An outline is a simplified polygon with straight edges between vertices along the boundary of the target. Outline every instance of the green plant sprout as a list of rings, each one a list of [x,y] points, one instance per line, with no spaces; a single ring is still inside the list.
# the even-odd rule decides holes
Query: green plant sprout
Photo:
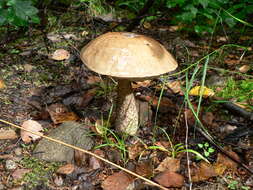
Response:
[[[210,146],[208,142],[206,142],[202,144],[202,143],[197,144],[198,148],[200,148],[203,152],[204,157],[207,158],[212,154],[216,151],[215,150],[214,148]],[[203,158],[200,158],[197,154],[196,158],[197,160],[201,160]]]
[[[172,155],[171,156],[172,158],[176,158],[180,152],[181,153],[186,152],[195,154],[197,156],[201,159],[207,162],[208,163],[210,163],[207,159],[198,152],[192,149],[189,149],[185,147],[186,146],[181,143],[179,143],[175,145],[173,145],[171,140],[169,136],[165,130],[163,128],[157,127],[158,128],[164,133],[167,138],[169,143],[170,143],[170,149],[172,150],[169,150],[163,147],[154,145],[155,146],[148,146],[147,149],[154,150],[160,150],[166,152],[167,152]]]
[[[243,185],[238,181],[232,178],[234,177],[230,176],[226,177],[228,178],[224,178],[224,179],[227,184],[228,189],[233,190],[250,190],[250,187]]]
[[[253,97],[253,79],[248,79],[236,81],[232,78],[230,77],[227,82],[225,88],[224,86],[223,90],[218,93],[217,92],[217,96],[224,98],[226,100],[232,99],[236,99],[239,102],[246,102],[252,99]]]
[[[105,143],[102,144],[95,147],[95,149],[97,149],[108,146],[110,147],[117,148],[121,153],[121,157],[125,164],[127,161],[127,151],[125,141],[126,137],[125,136],[121,137],[117,136],[109,127],[110,126],[110,122],[109,122],[112,115],[113,108],[113,104],[110,109],[109,114],[107,121],[104,121],[103,116],[101,119],[101,123],[99,124],[95,124],[95,126],[97,130],[103,139],[104,139]],[[113,139],[109,137],[112,136],[113,138]]]

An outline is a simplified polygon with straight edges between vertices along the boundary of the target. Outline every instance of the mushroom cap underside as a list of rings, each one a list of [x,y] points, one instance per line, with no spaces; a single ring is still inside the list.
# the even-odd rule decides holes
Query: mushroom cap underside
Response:
[[[123,32],[110,32],[100,36],[89,43],[82,49],[80,55],[82,60],[89,69],[100,74],[120,78],[137,79],[150,78],[161,75],[168,72],[174,71],[178,65],[176,61],[173,57],[160,43],[153,39],[146,36],[133,33]]]

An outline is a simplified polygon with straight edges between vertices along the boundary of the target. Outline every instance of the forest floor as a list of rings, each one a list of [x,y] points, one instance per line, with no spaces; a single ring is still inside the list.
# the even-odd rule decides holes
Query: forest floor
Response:
[[[133,31],[154,38],[163,44],[179,63],[179,67],[173,75],[166,75],[156,79],[133,83],[134,92],[141,106],[142,124],[136,136],[125,138],[115,133],[113,126],[109,124],[116,114],[112,106],[115,98],[116,83],[112,80],[88,70],[79,58],[80,49],[93,39],[109,30],[113,22],[103,22],[99,19],[91,19],[80,13],[73,12],[51,16],[44,30],[34,27],[22,32],[2,30],[1,39],[0,62],[0,119],[28,128],[34,128],[28,121],[39,123],[43,134],[47,135],[63,126],[61,122],[71,126],[74,131],[78,129],[72,126],[78,126],[89,130],[92,137],[86,138],[88,145],[92,144],[91,151],[121,166],[171,189],[243,189],[253,189],[253,175],[248,170],[253,171],[253,125],[252,121],[253,109],[253,54],[251,37],[252,32],[208,35],[200,37],[183,32],[177,32],[174,27],[165,26],[157,21],[142,24]],[[44,151],[50,150],[52,155],[43,161],[37,158],[35,148],[42,140],[20,131],[4,123],[0,123],[0,189],[105,189],[156,189],[156,188],[120,170],[116,167],[76,151],[64,150],[48,146]],[[200,86],[204,82],[205,86],[219,98],[203,97],[201,103],[198,91],[188,96],[189,90],[196,86]],[[216,144],[228,152],[237,162],[231,160],[196,129],[201,126],[215,139]],[[73,133],[69,142],[77,146],[73,139],[80,138],[78,132]],[[224,101],[229,101],[236,105],[236,110],[228,106],[224,105]],[[55,58],[54,52],[61,49],[67,50]],[[199,112],[196,119],[192,112]],[[75,121],[75,123],[65,123],[65,121]],[[71,135],[67,128],[66,136]],[[55,156],[61,150],[62,155]],[[246,165],[248,169],[244,167],[239,163]],[[105,130],[105,126],[110,128]]]

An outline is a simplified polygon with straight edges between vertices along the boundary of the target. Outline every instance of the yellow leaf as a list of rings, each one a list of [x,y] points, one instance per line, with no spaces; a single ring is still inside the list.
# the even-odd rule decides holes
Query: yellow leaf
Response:
[[[189,95],[196,96],[200,96],[202,90],[203,90],[203,94],[202,92],[203,97],[209,97],[214,95],[215,94],[213,90],[208,88],[204,86],[201,88],[201,86],[196,86],[194,87],[190,90]]]
[[[0,79],[0,89],[6,88],[5,87],[4,81]]]

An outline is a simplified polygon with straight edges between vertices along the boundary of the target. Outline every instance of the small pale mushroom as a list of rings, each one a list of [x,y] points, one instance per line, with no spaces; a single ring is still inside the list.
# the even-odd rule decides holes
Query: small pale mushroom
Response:
[[[130,135],[135,135],[139,126],[138,124],[139,118],[138,110],[131,84],[131,81],[140,81],[156,77],[175,70],[178,65],[176,61],[173,57],[160,43],[153,39],[146,36],[127,32],[110,32],[100,36],[89,43],[82,49],[80,55],[81,59],[88,68],[93,71],[100,74],[110,76],[118,80],[118,94],[115,126],[117,131],[123,133]]]

